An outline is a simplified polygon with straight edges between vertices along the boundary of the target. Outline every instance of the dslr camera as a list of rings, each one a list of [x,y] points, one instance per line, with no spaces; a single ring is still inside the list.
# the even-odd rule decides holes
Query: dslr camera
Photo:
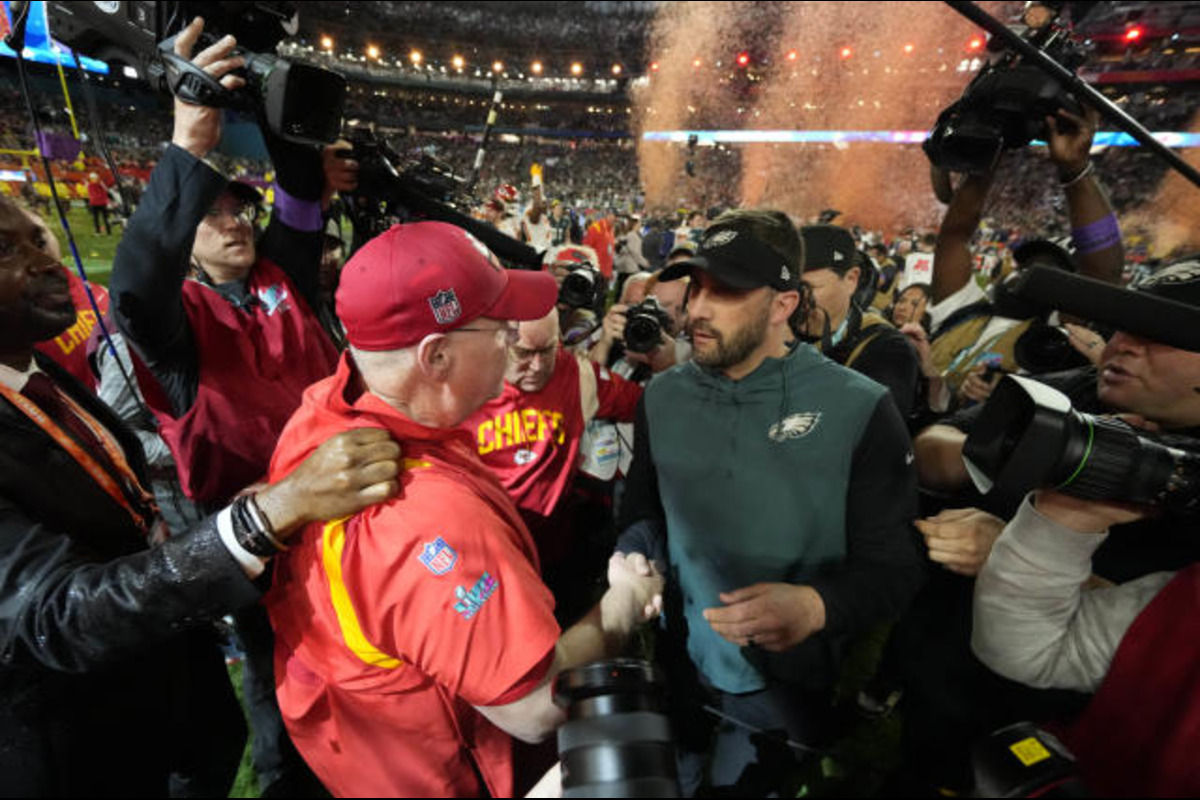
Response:
[[[605,282],[599,270],[591,264],[584,262],[572,267],[571,271],[564,277],[560,290],[558,302],[573,308],[595,310],[603,298],[605,290]]]
[[[653,351],[660,345],[664,332],[672,332],[672,319],[654,297],[646,297],[643,301],[629,308],[626,312],[626,322],[623,334],[625,348],[632,352],[645,354]]]

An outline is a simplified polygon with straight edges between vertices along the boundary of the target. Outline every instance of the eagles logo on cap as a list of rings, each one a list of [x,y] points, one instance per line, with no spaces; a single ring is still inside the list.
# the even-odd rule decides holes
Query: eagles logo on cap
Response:
[[[702,240],[702,249],[708,249],[721,247],[727,245],[737,238],[738,232],[733,230],[721,230]]]
[[[1188,261],[1166,267],[1138,282],[1137,288],[1145,288],[1164,285],[1190,283],[1200,279],[1200,262]]]

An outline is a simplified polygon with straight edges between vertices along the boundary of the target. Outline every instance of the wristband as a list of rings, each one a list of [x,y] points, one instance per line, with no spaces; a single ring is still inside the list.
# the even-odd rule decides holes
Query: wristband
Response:
[[[246,551],[261,558],[269,558],[286,548],[269,534],[258,524],[249,508],[251,499],[247,496],[236,499],[231,507],[231,520],[235,541]]]
[[[304,200],[290,195],[276,182],[274,189],[274,209],[280,221],[289,227],[298,231],[309,232],[322,230],[324,226],[321,213],[320,202],[316,200]]]
[[[1112,247],[1121,243],[1121,235],[1118,220],[1113,212],[1100,219],[1083,227],[1072,229],[1072,241],[1078,255],[1085,255]]]
[[[1071,178],[1066,180],[1060,180],[1060,183],[1063,188],[1068,188],[1079,182],[1094,173],[1095,169],[1094,163],[1089,160],[1088,164],[1081,170]]]

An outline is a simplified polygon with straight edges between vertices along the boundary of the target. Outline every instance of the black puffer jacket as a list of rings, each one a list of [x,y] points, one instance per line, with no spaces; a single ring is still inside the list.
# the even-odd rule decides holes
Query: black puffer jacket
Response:
[[[256,600],[259,593],[220,541],[213,517],[161,547],[150,549],[129,517],[66,452],[7,401],[0,399],[0,795],[163,795],[169,771],[188,772],[187,760],[203,750],[195,738],[214,728],[213,715],[228,696],[228,680],[209,630],[196,625]],[[109,411],[53,363],[39,356],[38,365],[119,439],[135,471],[144,476],[146,470],[138,442]]]

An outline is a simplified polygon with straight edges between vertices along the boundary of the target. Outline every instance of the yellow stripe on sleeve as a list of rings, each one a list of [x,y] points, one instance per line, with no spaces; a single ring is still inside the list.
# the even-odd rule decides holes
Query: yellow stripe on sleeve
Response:
[[[345,541],[345,518],[327,523],[323,530],[323,544],[322,559],[329,585],[331,598],[344,641],[353,654],[365,663],[385,669],[395,669],[404,665],[402,661],[379,650],[368,640],[362,630],[343,578],[342,563]]]

